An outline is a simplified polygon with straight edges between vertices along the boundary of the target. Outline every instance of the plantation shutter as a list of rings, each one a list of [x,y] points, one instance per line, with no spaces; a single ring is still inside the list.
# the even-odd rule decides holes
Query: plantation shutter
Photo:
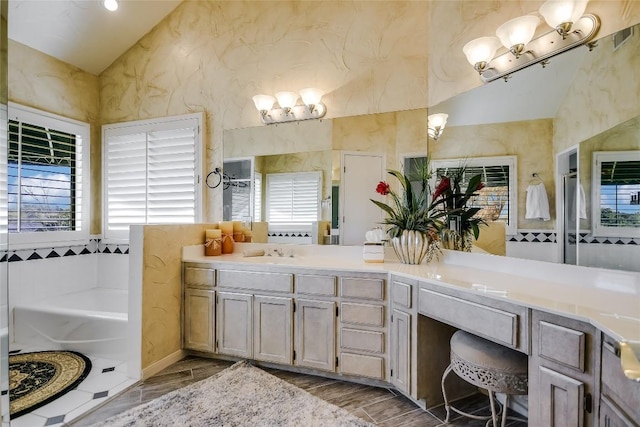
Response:
[[[104,127],[105,153],[105,229],[104,238],[109,239],[128,239],[129,224],[166,224],[193,223],[197,221],[199,208],[199,195],[198,156],[200,141],[199,129],[200,121],[197,117],[183,116],[184,118],[171,118],[155,122],[143,122],[131,125],[124,124]]]
[[[490,166],[467,166],[465,172],[461,185],[461,191],[465,192],[470,179],[479,174],[481,175],[481,181],[486,185],[483,189],[479,191],[477,196],[471,198],[468,204],[469,207],[477,207],[481,209],[477,215],[482,217],[486,220],[491,221],[502,220],[509,224],[510,197],[510,181],[509,176],[511,171],[509,165],[494,165]],[[455,174],[460,168],[438,168],[436,171],[437,176]]]
[[[258,172],[255,172],[254,179],[254,221],[258,222],[262,221],[262,174]]]
[[[317,221],[319,217],[319,212],[322,176],[321,172],[309,172],[307,173],[291,173],[267,174],[267,220],[270,225],[285,226],[310,226],[312,222]]]
[[[17,233],[64,231],[81,231],[82,205],[82,140],[80,136],[48,126],[42,126],[14,119],[8,121],[7,174],[5,178],[8,191],[8,214],[7,223],[9,232]]]

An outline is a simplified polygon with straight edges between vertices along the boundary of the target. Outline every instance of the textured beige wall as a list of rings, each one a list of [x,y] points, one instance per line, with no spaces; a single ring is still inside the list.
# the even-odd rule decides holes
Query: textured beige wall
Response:
[[[91,234],[101,234],[100,226],[101,216],[101,188],[101,139],[99,119],[99,107],[98,78],[73,66],[9,39],[8,53],[9,63],[8,75],[9,85],[9,100],[13,102],[88,123],[91,127]]]
[[[222,164],[222,141],[224,129],[249,127],[261,124],[250,97],[259,93],[273,94],[281,90],[299,90],[313,85],[328,92],[323,99],[328,109],[327,117],[339,117],[426,107],[426,46],[427,2],[411,1],[313,1],[251,1],[235,2],[191,1],[187,0],[104,72],[100,78],[101,112],[104,123],[203,111],[207,113],[207,148],[206,171]],[[221,217],[222,192],[208,191],[207,196],[207,218]]]
[[[462,51],[464,44],[478,37],[493,35],[499,26],[510,19],[526,14],[536,14],[544,0],[521,0],[505,1],[483,0],[438,0],[430,2],[428,45],[429,58],[428,65],[428,107],[433,106],[451,97],[482,85],[477,73],[467,61]],[[640,22],[640,1],[634,0],[613,1],[609,0],[591,0],[587,6],[586,13],[594,13],[601,18],[601,27],[595,38],[599,38]],[[546,24],[539,26],[538,33],[549,30]]]
[[[429,152],[432,159],[447,159],[502,156],[517,156],[518,208],[518,229],[553,229],[555,225],[555,220],[548,221],[530,220],[525,219],[526,189],[532,178],[532,173],[537,173],[545,185],[549,201],[551,218],[555,218],[555,191],[552,146],[553,128],[551,119],[482,125],[447,127],[441,138],[435,143],[430,141]]]
[[[181,304],[182,300],[181,269],[182,246],[199,244],[204,242],[205,229],[212,226],[204,224],[195,225],[152,225],[144,226],[143,249],[142,304],[142,370],[182,348],[181,337]]]
[[[575,75],[565,98],[556,115],[554,122],[554,151],[559,152],[631,119],[640,115],[640,79],[637,75],[640,71],[640,28],[636,27],[633,36],[615,51],[612,37],[606,37],[598,41],[598,46],[586,56],[582,65]],[[640,146],[636,139],[636,149]]]

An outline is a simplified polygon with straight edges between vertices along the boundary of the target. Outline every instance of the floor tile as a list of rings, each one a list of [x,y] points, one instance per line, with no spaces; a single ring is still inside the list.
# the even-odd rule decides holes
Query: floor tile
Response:
[[[77,389],[83,391],[94,393],[99,392],[113,388],[131,379],[121,373],[113,371],[113,372],[102,373],[88,376],[87,378],[78,385]]]
[[[31,413],[29,413],[16,418],[11,420],[11,427],[43,427],[46,421],[46,418],[35,415]]]
[[[76,390],[72,390],[53,401],[31,412],[36,415],[48,418],[67,413],[68,412],[92,400],[92,394],[87,392]]]
[[[419,408],[412,411],[376,424],[379,427],[434,427],[440,425],[441,421],[422,409]]]
[[[416,409],[416,405],[408,399],[402,396],[397,396],[393,398],[381,401],[368,405],[362,407],[368,415],[377,423],[414,411]]]
[[[350,411],[366,405],[393,398],[397,396],[388,389],[380,388],[372,388],[367,390],[352,392],[347,395],[334,398],[328,399],[329,402]]]

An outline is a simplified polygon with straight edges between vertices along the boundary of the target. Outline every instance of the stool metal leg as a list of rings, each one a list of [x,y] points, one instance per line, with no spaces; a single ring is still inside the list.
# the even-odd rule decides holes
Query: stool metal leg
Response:
[[[447,399],[445,387],[445,379],[453,369],[451,364],[445,370],[441,381],[441,385],[446,413],[445,423],[448,424],[450,421],[451,410],[461,415],[471,418],[481,420],[494,420],[494,426],[494,427],[498,427],[495,424],[497,417],[491,416],[480,416],[472,414],[467,413],[458,409],[454,407],[449,404]],[[493,406],[492,408],[492,415],[493,413]],[[489,392],[489,393],[491,397],[491,392]]]

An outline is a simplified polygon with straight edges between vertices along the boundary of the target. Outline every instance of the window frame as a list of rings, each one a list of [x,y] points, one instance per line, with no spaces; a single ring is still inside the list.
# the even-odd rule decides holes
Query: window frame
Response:
[[[518,231],[518,201],[517,170],[517,156],[498,156],[494,157],[479,157],[437,160],[431,159],[431,168],[434,173],[431,184],[434,189],[437,181],[436,171],[441,168],[457,168],[463,165],[470,167],[509,166],[509,219],[507,224],[505,224],[505,231],[506,235],[516,235]]]
[[[592,189],[591,194],[591,211],[592,235],[595,237],[611,237],[634,238],[640,238],[640,228],[632,227],[610,227],[601,225],[600,218],[601,218],[600,199],[601,167],[603,162],[614,161],[640,161],[640,150],[634,150],[632,151],[596,151],[592,152],[592,165],[591,172],[592,180],[591,185]]]
[[[71,231],[56,231],[8,233],[8,241],[12,248],[20,249],[48,247],[53,243],[64,246],[87,241],[90,236],[91,204],[91,187],[90,183],[91,169],[90,161],[91,141],[91,128],[89,123],[84,122],[15,103],[8,102],[8,119],[56,130],[77,135],[76,144],[80,143],[81,155],[76,159],[79,159],[81,172],[75,174],[76,180],[76,186],[80,187],[81,194],[80,203],[76,203],[76,219],[79,214],[80,219],[76,221],[80,229]]]
[[[108,202],[107,186],[108,180],[107,131],[113,131],[117,137],[130,134],[163,130],[172,130],[171,122],[197,120],[197,129],[195,139],[195,158],[194,162],[195,180],[195,208],[194,223],[202,222],[204,194],[202,174],[204,151],[203,137],[204,129],[204,112],[190,114],[169,116],[143,120],[132,121],[103,125],[101,133],[102,138],[102,234],[104,243],[129,243],[130,224],[128,230],[108,230]],[[144,225],[148,223],[135,225]]]

